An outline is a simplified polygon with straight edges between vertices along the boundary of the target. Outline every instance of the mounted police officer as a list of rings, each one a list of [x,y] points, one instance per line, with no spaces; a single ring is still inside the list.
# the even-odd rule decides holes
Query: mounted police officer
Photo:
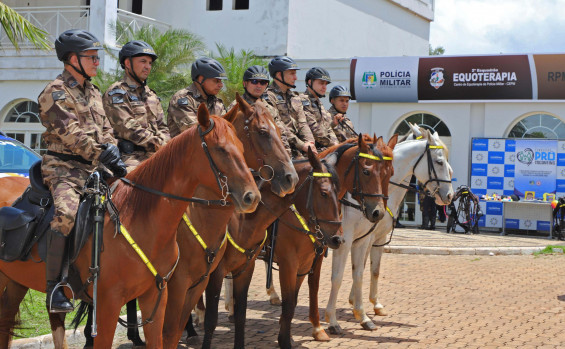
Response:
[[[338,140],[331,127],[331,123],[332,119],[330,114],[324,107],[320,99],[324,97],[327,89],[327,85],[331,83],[331,78],[329,72],[323,68],[319,67],[314,67],[309,70],[306,75],[305,81],[307,88],[305,92],[302,96],[303,107],[307,117],[308,126],[309,126],[315,139],[317,149],[320,151],[328,147],[338,144]]]
[[[82,30],[67,30],[55,40],[55,47],[58,59],[64,63],[64,72],[48,85],[38,97],[41,121],[46,130],[43,135],[48,151],[44,154],[41,168],[45,183],[51,191],[55,210],[49,232],[46,263],[47,295],[47,306],[50,312],[71,312],[73,308],[67,297],[58,285],[67,245],[67,238],[73,228],[83,187],[90,174],[95,171],[99,163],[103,164],[117,177],[126,176],[126,167],[121,158],[111,126],[106,118],[99,89],[90,82],[91,77],[96,76],[99,63],[98,51],[102,49],[101,43],[89,32]]]
[[[103,97],[104,107],[107,116],[114,130],[114,135],[117,139],[123,161],[127,166],[128,173],[170,140],[169,130],[164,121],[164,115],[160,101],[155,92],[146,85],[147,78],[157,57],[152,47],[144,41],[133,40],[125,44],[119,52],[119,59],[121,66],[125,71],[124,77],[110,86]]]
[[[265,67],[259,65],[255,65],[247,68],[243,75],[243,86],[245,91],[242,97],[246,102],[252,105],[258,100],[265,102],[267,108],[280,130],[285,129],[285,125],[281,122],[277,109],[268,103],[268,97],[266,90],[270,79],[268,71]],[[291,156],[291,149],[288,143],[286,136],[281,133],[281,139],[286,150]],[[229,111],[236,103],[235,99],[228,108]]]
[[[329,112],[332,117],[331,126],[339,142],[343,142],[347,139],[352,138],[357,136],[354,131],[354,127],[352,122],[346,115],[351,97],[350,90],[346,87],[341,85],[337,85],[330,90],[329,99],[332,106],[329,110]]]
[[[210,113],[214,115],[224,115],[226,111],[223,101],[217,95],[223,87],[223,80],[227,79],[227,75],[223,67],[217,60],[206,57],[198,58],[192,65],[191,70],[191,75],[193,82],[190,86],[175,93],[170,101],[168,111],[168,118],[167,122],[171,137],[174,137],[197,123],[197,111],[200,104],[205,103]]]
[[[294,84],[297,79],[296,71],[300,69],[296,63],[292,58],[285,56],[277,56],[270,61],[268,68],[273,81],[267,90],[268,98],[268,103],[275,107],[278,111],[281,123],[287,126],[280,131],[286,137],[291,148],[293,157],[302,157],[307,151],[309,146],[316,153],[314,137],[308,125],[301,98],[297,92],[290,90],[297,87]]]

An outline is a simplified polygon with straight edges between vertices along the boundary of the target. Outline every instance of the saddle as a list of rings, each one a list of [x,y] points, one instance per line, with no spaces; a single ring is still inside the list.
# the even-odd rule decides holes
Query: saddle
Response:
[[[30,184],[23,194],[9,207],[0,207],[0,259],[9,262],[18,260],[25,261],[31,258],[31,249],[37,243],[40,260],[45,260],[47,249],[47,232],[54,214],[54,207],[52,197],[48,187],[44,184],[41,169],[41,160],[31,166],[29,176]],[[68,257],[69,263],[73,263],[92,232],[93,228],[93,210],[94,194],[86,194],[81,199],[73,230],[70,235],[70,244],[68,250]]]

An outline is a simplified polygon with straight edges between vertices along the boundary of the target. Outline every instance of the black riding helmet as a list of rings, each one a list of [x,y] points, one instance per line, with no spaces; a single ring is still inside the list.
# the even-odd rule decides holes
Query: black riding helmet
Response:
[[[87,31],[78,29],[73,29],[63,32],[55,41],[55,46],[57,57],[60,61],[65,62],[68,60],[69,54],[76,53],[77,55],[81,52],[89,50],[102,50],[103,48],[101,43],[94,35]],[[91,79],[85,72],[80,59],[78,59],[80,70],[71,64],[71,66],[76,72],[82,75],[85,79],[89,80]]]
[[[305,78],[305,82],[308,87],[320,98],[325,97],[325,95],[321,95],[317,92],[314,89],[312,85],[313,83],[312,81],[317,79],[320,80],[326,81],[331,84],[331,80],[329,72],[323,68],[319,67],[312,67],[307,73]]]
[[[123,46],[119,53],[119,61],[122,68],[125,69],[125,63],[126,58],[130,59],[130,64],[133,68],[133,64],[131,60],[132,57],[143,56],[147,56],[151,57],[153,62],[158,58],[153,49],[149,44],[143,41],[139,40],[135,40],[127,43]],[[146,86],[146,81],[141,81],[141,80],[132,69],[129,74],[134,78],[134,80],[142,86]]]
[[[296,88],[296,85],[287,84],[284,80],[284,76],[281,76],[282,80],[276,78],[276,72],[281,72],[282,73],[287,70],[301,70],[293,59],[287,56],[277,56],[271,60],[268,66],[270,75],[276,80],[291,88]]]
[[[254,79],[259,80],[269,81],[270,77],[269,78],[269,73],[265,67],[259,65],[255,65],[250,67],[244,72],[243,77],[243,81],[246,81]]]
[[[206,79],[210,79],[215,78],[223,80],[227,79],[227,75],[222,65],[216,60],[212,58],[205,57],[201,57],[196,60],[192,65],[191,70],[191,77],[194,83],[198,83],[203,91],[207,97],[211,94],[207,92],[202,84]],[[203,80],[200,82],[197,80],[198,76],[203,76]]]
[[[348,88],[342,85],[338,85],[334,87],[333,87],[330,92],[329,95],[330,103],[333,98],[341,96],[348,97],[351,99],[351,94]]]

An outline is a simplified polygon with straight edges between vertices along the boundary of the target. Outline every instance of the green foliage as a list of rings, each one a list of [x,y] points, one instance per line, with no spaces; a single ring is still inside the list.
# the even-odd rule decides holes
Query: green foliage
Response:
[[[548,254],[563,254],[563,252],[555,252],[554,253],[553,248],[560,249],[563,251],[565,251],[565,246],[563,245],[549,245],[544,248],[544,249],[537,252],[534,252],[534,255],[539,256],[537,255]]]
[[[441,46],[435,47],[437,48],[432,48],[432,46],[430,43],[429,48],[429,55],[432,56],[439,55],[443,55],[445,52],[445,48]]]
[[[224,89],[219,93],[219,97],[226,103],[226,107],[234,100],[236,91],[241,95],[244,91],[242,83],[243,74],[248,67],[255,65],[261,65],[267,67],[268,61],[254,55],[253,50],[242,50],[236,53],[234,48],[227,49],[223,44],[216,43],[216,46],[218,53],[217,55],[212,55],[212,57],[220,62],[226,71],[228,79],[224,81]]]
[[[51,50],[51,44],[48,40],[48,33],[45,31],[35,26],[11,8],[0,1],[0,25],[10,41],[18,51],[20,42],[26,39],[30,41],[36,48],[47,50]]]
[[[205,45],[199,37],[185,30],[179,29],[172,29],[162,32],[153,27],[143,26],[140,30],[135,31],[118,22],[115,29],[118,38],[120,38],[118,44],[122,45],[132,40],[143,40],[152,46],[158,58],[154,63],[148,79],[148,86],[153,89],[162,100],[163,110],[167,110],[169,100],[175,92],[191,84],[190,73],[190,65],[205,49]],[[117,54],[106,48],[106,52],[116,59],[117,67],[108,73],[102,71],[92,80],[104,93],[110,85],[123,76],[124,72],[117,61]]]

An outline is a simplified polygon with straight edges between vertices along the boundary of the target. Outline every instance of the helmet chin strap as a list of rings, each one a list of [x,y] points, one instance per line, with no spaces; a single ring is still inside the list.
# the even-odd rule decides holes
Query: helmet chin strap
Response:
[[[292,85],[287,83],[287,82],[284,81],[284,72],[280,72],[281,74],[282,80],[277,78],[278,77],[273,77],[273,79],[278,81],[287,86],[291,88],[296,88],[296,85]]]
[[[133,64],[132,57],[128,57],[128,58],[130,62],[130,68],[128,73],[141,87],[145,87],[146,83],[147,83],[145,79],[145,81],[140,81],[142,80],[138,77],[133,68]]]
[[[81,60],[78,53],[76,53],[77,60],[79,64],[80,68],[80,70],[78,69],[73,65],[72,65],[69,60],[69,65],[78,73],[86,79],[86,80],[91,81],[91,77],[88,75],[86,73],[82,65]]]
[[[325,97],[325,93],[324,95],[319,94],[313,87],[311,82],[310,84],[307,84],[307,85],[314,93],[318,98],[323,98]]]

